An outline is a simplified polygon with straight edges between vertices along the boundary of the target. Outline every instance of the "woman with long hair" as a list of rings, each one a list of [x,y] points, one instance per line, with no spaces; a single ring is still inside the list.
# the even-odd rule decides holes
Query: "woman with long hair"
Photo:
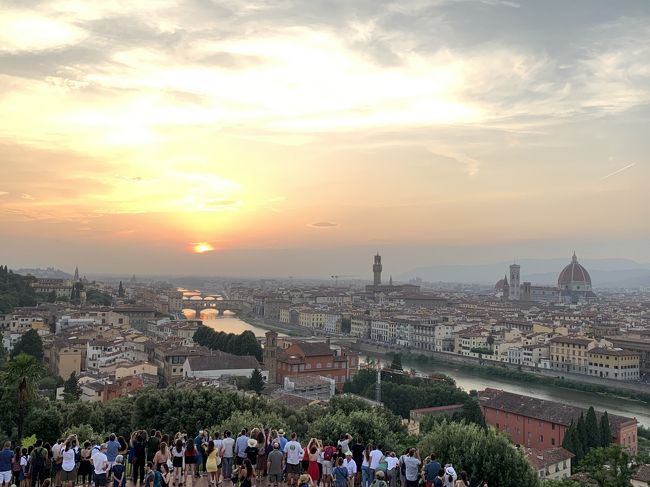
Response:
[[[195,445],[193,441],[189,440],[186,443],[184,458],[185,458],[185,469],[184,482],[186,482],[188,474],[192,479],[196,473],[196,465],[198,456],[198,452]],[[208,448],[210,444],[215,445],[211,442],[207,444]]]
[[[262,480],[262,477],[266,475],[268,450],[269,440],[268,436],[264,430],[260,430],[257,435],[256,440],[257,440],[258,454],[257,458],[256,469],[258,480]]]
[[[212,487],[216,487],[218,480],[218,471],[220,463],[219,452],[215,447],[213,442],[209,442],[207,446],[206,455],[205,453],[206,461],[206,469],[208,477],[208,484]]]
[[[369,487],[370,481],[370,453],[372,450],[372,446],[369,442],[366,447],[363,453],[362,468],[362,480],[361,487]]]
[[[252,487],[255,479],[255,472],[252,464],[250,460],[248,458],[244,459],[239,472],[240,487]]]
[[[61,469],[62,467],[61,476],[62,487],[74,487],[77,476],[76,461],[75,463],[76,453],[73,447],[73,440],[69,437],[65,443],[61,454],[62,460]]]
[[[183,459],[185,451],[182,440],[180,438],[176,440],[175,446],[172,449],[171,453],[174,470],[173,471],[174,474],[173,485],[178,486],[182,485],[183,473]]]
[[[319,456],[322,449],[322,445],[320,441],[312,437],[307,447],[308,463],[307,472],[311,478],[314,483],[318,483],[320,480],[320,473],[317,460]]]
[[[92,453],[91,448],[91,444],[89,441],[85,441],[82,448],[80,452],[80,461],[78,473],[81,478],[82,487],[85,487],[91,483],[92,477],[92,470],[91,457]]]
[[[170,454],[168,446],[165,442],[161,442],[159,446],[159,450],[155,454],[153,458],[154,469],[161,470],[162,465],[167,463],[170,459]]]

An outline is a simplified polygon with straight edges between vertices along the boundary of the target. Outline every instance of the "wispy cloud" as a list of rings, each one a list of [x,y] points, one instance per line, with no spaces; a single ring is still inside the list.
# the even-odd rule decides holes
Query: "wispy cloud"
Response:
[[[320,221],[309,224],[310,227],[317,228],[328,228],[337,227],[338,223],[331,222],[327,221]]]
[[[635,166],[637,164],[635,163],[631,163],[601,178],[601,180],[605,180],[617,175]]]

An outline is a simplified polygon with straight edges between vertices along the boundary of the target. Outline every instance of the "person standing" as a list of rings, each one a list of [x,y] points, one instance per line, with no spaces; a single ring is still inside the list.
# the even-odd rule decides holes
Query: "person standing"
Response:
[[[167,464],[167,463],[171,458],[170,450],[165,442],[160,442],[159,447],[154,456],[152,462],[154,466],[154,470],[161,470],[163,464]]]
[[[100,446],[100,451],[93,456],[94,475],[95,487],[105,487],[107,483],[108,462],[106,454],[107,449],[107,445],[105,443]]]
[[[206,459],[206,470],[208,477],[208,483],[210,487],[215,487],[217,484],[217,476],[219,464],[219,452],[215,447],[213,442],[207,444]]]
[[[173,484],[177,487],[182,485],[183,473],[183,460],[185,452],[182,441],[179,437],[171,451],[172,460],[174,469],[173,468],[174,479]]]
[[[282,480],[282,475],[284,468],[284,456],[280,450],[279,442],[273,442],[273,450],[268,455],[267,462],[268,482],[274,486],[272,487],[278,487]]]
[[[404,458],[406,483],[407,487],[418,487],[419,475],[421,461],[419,453],[415,448],[411,448],[408,454]]]
[[[235,454],[237,455],[236,459],[236,463],[238,466],[242,464],[247,455],[246,454],[246,450],[248,446],[248,442],[249,438],[247,435],[247,430],[243,429],[240,434],[237,438],[235,442]]]
[[[115,460],[114,464],[111,469],[112,478],[113,482],[113,487],[126,487],[126,473],[124,463],[124,459],[123,455],[118,455]]]
[[[445,466],[444,485],[446,487],[454,487],[454,485],[457,479],[457,474],[452,464],[448,464]]]
[[[352,436],[348,433],[342,434],[338,442],[338,450],[339,448],[341,454],[345,457],[345,456],[350,449],[349,444],[352,439]]]
[[[345,459],[343,465],[348,471],[348,487],[354,487],[357,471],[358,469],[356,463],[353,458],[353,454],[351,450],[348,450],[345,454]]]
[[[31,471],[30,475],[32,487],[38,487],[45,479],[45,467],[48,460],[48,451],[43,445],[43,439],[38,439],[35,444],[35,448],[32,451],[29,464],[30,464]]]
[[[307,448],[308,452],[308,465],[307,472],[311,478],[312,481],[317,485],[320,481],[320,470],[318,466],[318,459],[320,455],[322,449],[322,445],[318,439],[312,438],[309,443]]]
[[[156,430],[152,429],[146,443],[146,461],[154,461],[154,466],[155,464],[154,457],[158,451],[160,446],[161,440],[156,434]],[[110,456],[109,461],[110,463]]]
[[[426,483],[426,487],[433,487],[433,482],[437,475],[442,465],[436,460],[436,455],[433,451],[430,456],[430,460],[424,467],[424,474]]]
[[[200,467],[203,463],[203,453],[204,431],[200,430],[197,435],[193,440],[197,454],[197,464],[195,477],[198,478],[201,476]]]
[[[116,438],[116,434],[111,434],[107,443],[107,450],[106,455],[109,463],[108,470],[110,471],[114,464],[119,451],[120,445]]]
[[[291,435],[291,440],[287,442],[284,448],[284,452],[286,456],[285,461],[287,469],[287,477],[289,485],[295,485],[301,472],[301,463],[304,453],[303,449],[297,440],[297,436],[294,431]]]
[[[444,469],[440,468],[436,476],[433,481],[433,487],[444,487],[444,476],[445,472]]]
[[[385,458],[387,465],[387,480],[389,487],[397,487],[397,481],[399,474],[399,461],[396,456],[395,452],[390,452]]]
[[[76,482],[77,474],[76,462],[75,461],[76,453],[72,445],[72,441],[69,437],[66,441],[64,446],[61,450],[62,465],[61,475],[61,479],[63,487],[74,487]]]
[[[146,451],[145,443],[143,437],[139,433],[135,439],[133,447],[133,483],[136,484],[138,483],[143,484],[145,475]]]
[[[369,482],[372,483],[375,477],[375,473],[378,467],[380,462],[384,456],[382,451],[380,450],[378,446],[375,446],[373,450],[369,454],[370,458],[369,465]]]
[[[14,458],[14,453],[11,447],[11,442],[8,441],[4,443],[4,447],[0,452],[0,485],[3,487],[10,487],[12,480],[12,465]]]
[[[222,459],[222,470],[224,479],[230,479],[232,474],[232,465],[234,453],[235,440],[232,437],[232,433],[228,430],[224,432],[224,438],[222,442],[222,452],[220,452]]]
[[[343,465],[344,460],[342,457],[338,457],[336,461],[336,466],[333,470],[333,483],[334,487],[347,487],[348,474],[347,470]]]

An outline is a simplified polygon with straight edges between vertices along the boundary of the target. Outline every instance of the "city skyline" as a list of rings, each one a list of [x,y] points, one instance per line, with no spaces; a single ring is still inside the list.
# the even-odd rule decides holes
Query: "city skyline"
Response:
[[[0,229],[3,261],[14,267],[46,266],[130,274],[304,276],[367,273],[369,257],[377,250],[400,271],[427,265],[498,262],[520,258],[569,258],[574,249],[584,259],[626,258],[650,264],[650,227],[644,223],[650,202],[647,131],[650,96],[650,7],[645,1],[556,3],[553,9],[538,2],[437,0],[410,2],[202,2],[197,0],[117,4],[53,0],[4,3],[0,20]]]

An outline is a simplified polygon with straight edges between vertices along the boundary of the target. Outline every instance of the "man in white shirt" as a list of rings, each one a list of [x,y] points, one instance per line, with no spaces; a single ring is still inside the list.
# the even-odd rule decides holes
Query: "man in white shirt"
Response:
[[[343,465],[348,471],[348,487],[354,487],[356,475],[358,470],[355,460],[353,459],[353,455],[352,451],[348,450],[348,451],[345,455],[345,459]]]
[[[369,482],[372,483],[375,478],[375,472],[380,462],[383,457],[382,451],[376,446],[369,454],[370,460],[369,467],[370,473],[370,477]]]
[[[290,485],[296,485],[301,472],[301,462],[303,458],[304,452],[303,448],[297,440],[297,436],[294,431],[291,435],[291,440],[287,442],[284,448],[284,452],[286,456],[286,464],[288,483]]]
[[[230,479],[232,474],[232,465],[234,453],[234,448],[235,442],[230,431],[226,431],[224,434],[224,438],[222,442],[222,451],[220,454],[222,457],[222,470],[224,479]]]
[[[352,436],[348,433],[342,435],[338,442],[338,446],[340,447],[341,451],[342,454],[345,455],[350,451],[349,444],[352,439]]]
[[[107,483],[108,461],[106,454],[107,450],[107,444],[102,444],[98,453],[96,453],[92,459],[94,470],[95,487],[105,487]]]
[[[386,458],[385,456],[385,460],[387,464],[387,479],[390,487],[395,487],[397,486],[399,459],[396,457],[395,452],[390,452]]]
[[[55,472],[55,479],[54,477],[55,486],[61,486],[62,455],[62,449],[64,446],[64,439],[58,439],[55,445],[52,446],[52,459],[53,463],[52,467]]]

